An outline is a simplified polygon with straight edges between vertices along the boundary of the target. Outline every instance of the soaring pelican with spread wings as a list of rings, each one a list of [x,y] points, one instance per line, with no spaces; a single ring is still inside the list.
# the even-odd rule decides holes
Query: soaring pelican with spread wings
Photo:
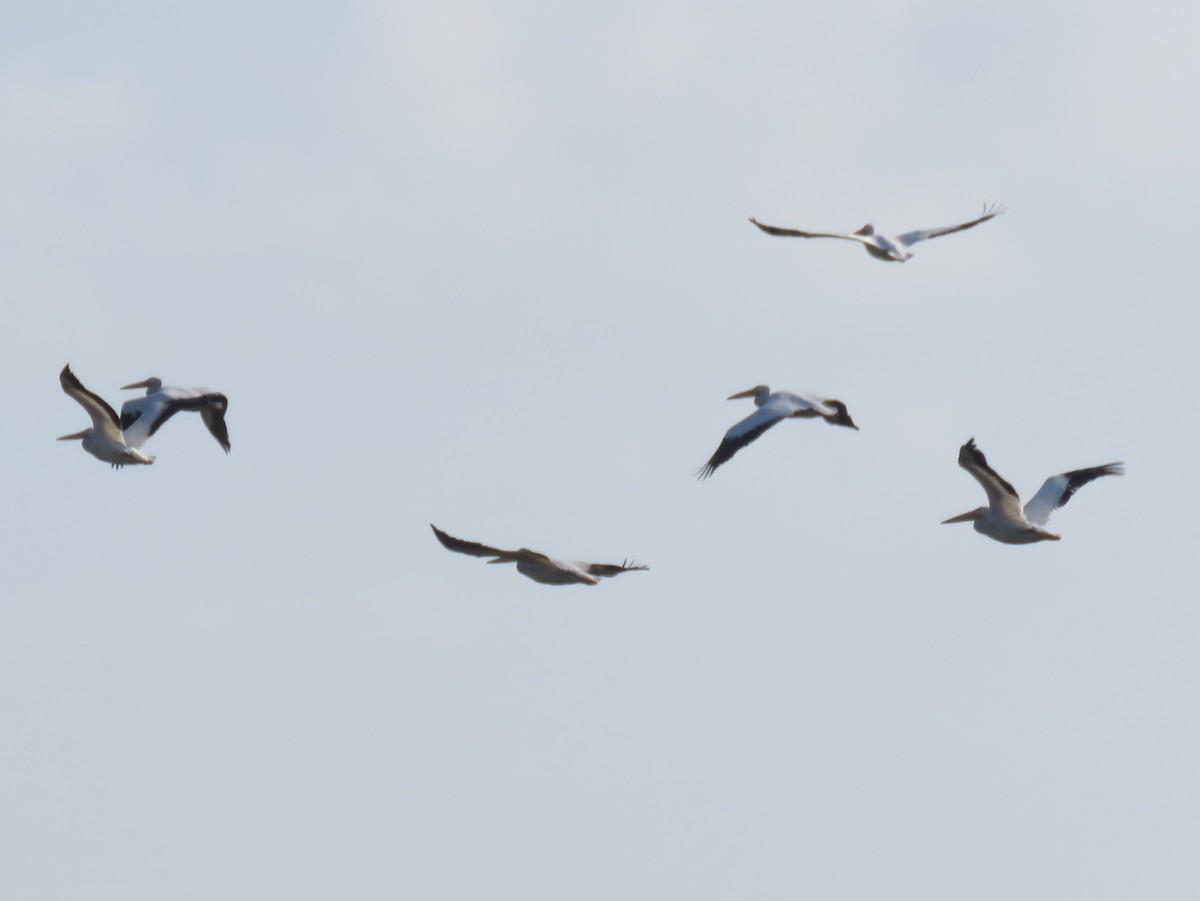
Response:
[[[851,233],[835,233],[811,232],[766,225],[753,218],[749,220],[765,233],[775,236],[809,238],[835,238],[860,242],[871,256],[884,261],[904,262],[913,256],[909,248],[920,242],[971,228],[1005,212],[1002,206],[985,204],[982,215],[971,221],[952,226],[910,231],[893,237],[877,233],[872,225],[868,224]]]
[[[975,530],[997,541],[1008,544],[1027,544],[1047,540],[1058,541],[1061,537],[1044,529],[1052,512],[1065,505],[1079,488],[1100,477],[1123,474],[1123,464],[1119,462],[1055,475],[1048,478],[1034,497],[1022,507],[1016,490],[991,468],[972,438],[960,448],[958,463],[982,485],[988,497],[989,505],[945,520],[943,524],[972,521]]]
[[[153,377],[124,386],[122,390],[146,388],[146,396],[123,403],[120,419],[126,442],[131,446],[139,448],[174,414],[181,411],[198,411],[209,431],[228,454],[231,446],[224,418],[229,402],[224,394],[196,388],[164,387],[161,379]]]
[[[80,432],[63,436],[56,440],[82,440],[83,449],[102,461],[110,463],[114,468],[135,464],[152,465],[155,458],[141,453],[138,446],[128,443],[121,427],[121,421],[111,406],[96,394],[86,389],[67,364],[60,374],[60,383],[65,393],[78,402],[90,416],[93,426]]]
[[[799,394],[783,391],[772,393],[767,385],[759,385],[754,388],[729,396],[728,400],[753,397],[758,410],[729,429],[717,450],[697,475],[702,480],[711,476],[715,469],[727,461],[742,448],[756,440],[768,430],[786,418],[822,418],[829,424],[858,429],[849,415],[845,404],[838,400],[820,398],[810,394]]]
[[[525,548],[514,551],[502,550],[452,537],[431,524],[432,529],[439,542],[449,550],[477,557],[492,557],[488,564],[494,564],[515,562],[518,572],[539,583],[555,585],[579,584],[596,585],[600,578],[614,577],[620,573],[648,569],[645,565],[631,564],[627,561],[620,565],[589,563],[577,561],[561,561]]]

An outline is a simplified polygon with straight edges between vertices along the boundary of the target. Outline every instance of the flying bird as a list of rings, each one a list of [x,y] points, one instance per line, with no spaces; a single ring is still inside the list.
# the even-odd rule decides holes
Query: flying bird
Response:
[[[1005,212],[1002,206],[984,204],[983,215],[971,221],[952,226],[911,231],[894,236],[887,236],[876,232],[873,225],[868,224],[851,233],[837,233],[809,232],[766,225],[753,218],[749,220],[765,233],[775,236],[809,238],[836,238],[860,242],[871,256],[884,261],[905,262],[913,255],[908,249],[919,242],[971,228]]]
[[[514,551],[507,551],[455,538],[430,524],[435,535],[443,546],[452,551],[478,557],[492,557],[488,564],[495,564],[515,562],[518,572],[539,583],[554,585],[583,584],[596,585],[600,578],[612,577],[628,571],[648,570],[648,566],[624,562],[620,565],[591,563],[576,561],[561,561],[525,548]]]
[[[1048,478],[1031,500],[1022,507],[1016,490],[991,468],[972,438],[960,448],[958,463],[981,484],[988,497],[988,505],[945,520],[943,524],[972,521],[976,531],[1002,543],[1011,544],[1027,544],[1047,540],[1057,541],[1062,537],[1043,529],[1052,512],[1065,505],[1079,488],[1100,477],[1123,474],[1123,464],[1119,462],[1055,475]]]
[[[123,386],[122,390],[146,388],[146,396],[125,402],[122,407],[120,420],[126,442],[131,446],[139,448],[171,417],[181,411],[198,411],[209,431],[228,454],[231,446],[224,418],[228,405],[226,395],[204,389],[163,386],[162,379],[154,377]]]
[[[772,393],[767,385],[759,385],[754,388],[729,396],[728,401],[753,396],[755,405],[759,408],[755,413],[737,423],[728,430],[717,450],[697,475],[701,480],[709,478],[717,468],[734,456],[739,450],[757,439],[768,430],[786,418],[822,418],[829,424],[859,429],[849,415],[845,404],[838,400],[824,399],[808,394],[799,394],[783,391]]]
[[[82,440],[83,449],[102,461],[110,463],[115,468],[136,464],[149,465],[154,463],[155,458],[141,453],[138,446],[127,443],[119,418],[111,406],[99,396],[85,388],[67,364],[60,374],[60,383],[65,393],[77,401],[90,416],[93,426],[80,432],[63,436],[56,440]]]

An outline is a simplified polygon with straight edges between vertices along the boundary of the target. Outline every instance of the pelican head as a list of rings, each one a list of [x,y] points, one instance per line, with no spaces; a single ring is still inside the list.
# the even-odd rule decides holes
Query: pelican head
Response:
[[[148,394],[158,392],[162,386],[162,380],[156,377],[152,377],[145,380],[122,386],[121,390],[130,390],[142,388],[147,388]]]
[[[835,416],[827,417],[826,420],[829,424],[842,426],[851,428],[855,430],[859,430],[849,415],[846,406],[843,402],[836,400],[825,400],[824,404],[837,411]]]
[[[948,524],[966,522],[977,521],[983,517],[989,508],[986,507],[980,507],[968,512],[955,516],[943,521],[942,524]]]
[[[86,438],[91,433],[92,429],[86,429],[76,433],[63,436],[55,439],[59,441],[70,440],[81,440]]]
[[[764,403],[766,398],[770,393],[769,387],[765,385],[758,385],[753,388],[731,395],[727,400],[739,399],[749,397],[753,397],[756,404],[760,406]]]

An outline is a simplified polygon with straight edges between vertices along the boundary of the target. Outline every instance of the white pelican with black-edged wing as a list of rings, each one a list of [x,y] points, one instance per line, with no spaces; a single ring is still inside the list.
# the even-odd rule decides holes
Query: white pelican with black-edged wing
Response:
[[[1079,488],[1100,477],[1123,474],[1123,464],[1119,462],[1062,473],[1049,477],[1031,500],[1022,507],[1017,493],[1011,485],[991,468],[972,438],[960,448],[958,463],[981,484],[988,498],[988,505],[945,520],[943,524],[973,522],[974,530],[997,541],[1008,544],[1028,544],[1047,540],[1056,541],[1062,537],[1044,529],[1052,512],[1065,505]]]
[[[69,364],[60,372],[60,383],[65,393],[77,401],[90,416],[93,426],[80,432],[63,436],[56,440],[82,440],[83,449],[97,458],[118,468],[128,465],[148,465],[154,463],[154,457],[143,454],[137,446],[132,446],[126,442],[119,418],[113,408],[99,396],[85,388],[71,370]]]
[[[181,411],[198,411],[208,430],[228,454],[231,447],[224,416],[229,403],[225,395],[205,389],[164,386],[161,379],[154,377],[123,386],[122,390],[146,388],[146,396],[125,402],[122,407],[120,419],[126,442],[131,446],[140,448],[172,416]]]
[[[731,458],[742,448],[756,440],[769,429],[787,418],[822,418],[829,424],[859,429],[849,415],[845,404],[835,399],[823,399],[814,395],[780,391],[772,393],[767,385],[759,385],[754,388],[729,396],[728,400],[753,397],[758,410],[729,429],[717,450],[696,476],[702,480],[711,476],[716,469]]]
[[[524,548],[514,551],[503,550],[455,538],[429,524],[439,542],[449,550],[477,557],[492,557],[488,564],[516,563],[517,571],[531,579],[542,584],[559,585],[577,584],[596,585],[600,578],[614,577],[624,572],[648,570],[648,566],[625,561],[620,565],[557,560],[546,555]]]
[[[811,232],[766,225],[753,218],[749,220],[765,233],[775,236],[809,238],[834,238],[859,242],[872,257],[885,261],[905,262],[914,255],[908,250],[914,245],[923,241],[969,229],[1005,212],[1005,207],[985,204],[982,215],[970,221],[953,226],[916,230],[893,236],[878,233],[870,223],[851,233],[835,233]]]

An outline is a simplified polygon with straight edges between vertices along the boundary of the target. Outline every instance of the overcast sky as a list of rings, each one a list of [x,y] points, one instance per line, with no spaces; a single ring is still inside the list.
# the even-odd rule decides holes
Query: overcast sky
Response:
[[[0,895],[23,899],[890,899],[1193,899],[1200,877],[1198,489],[1194,213],[1200,202],[1195,3],[613,3],[550,5],[536,2],[96,4],[51,1],[9,9],[0,36],[0,377],[7,389],[0,527],[5,591],[0,606]],[[158,463],[115,472],[59,437],[88,424],[57,382],[63,364],[116,405],[121,385],[151,376],[225,392],[233,451],[227,458],[193,415],[178,415],[148,445]],[[1050,522],[1063,541],[1010,548],[942,520],[984,502],[955,459],[972,435],[999,472],[1028,496],[1052,473],[1124,459],[1128,475],[1087,485]],[[692,477],[751,403],[724,398],[759,383],[843,399],[862,431],[787,421],[700,484]],[[578,559],[650,565],[596,587],[548,587],[439,547],[427,523],[466,539]],[[882,264],[847,242],[773,240],[745,220],[821,230],[910,230],[972,219],[987,200],[1009,212],[973,230],[920,245],[908,264]]]

